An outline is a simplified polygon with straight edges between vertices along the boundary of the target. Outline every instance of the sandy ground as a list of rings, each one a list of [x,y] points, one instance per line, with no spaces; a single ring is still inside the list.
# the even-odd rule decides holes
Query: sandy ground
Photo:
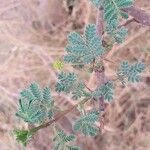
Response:
[[[15,113],[17,109],[18,101],[18,95],[21,89],[29,85],[30,82],[37,81],[42,87],[50,83],[53,86],[56,80],[55,72],[51,66],[54,61],[64,55],[64,49],[66,42],[67,33],[73,30],[83,31],[84,25],[95,21],[95,10],[87,2],[87,0],[78,0],[71,16],[68,14],[68,10],[65,4],[65,0],[0,0],[0,150],[22,150],[11,134],[12,130],[15,128],[27,128],[26,124],[15,117]],[[123,59],[127,59],[131,61],[140,60],[144,61],[146,64],[146,69],[142,76],[142,82],[135,85],[130,85],[124,88],[118,83],[114,100],[107,108],[105,115],[105,120],[106,126],[105,132],[92,139],[78,135],[78,139],[77,143],[85,150],[150,150],[150,113],[149,109],[150,105],[150,44],[150,28],[142,26],[136,23],[133,23],[128,25],[129,31],[129,35],[124,44],[115,47],[108,57],[108,58],[117,63],[121,62]],[[52,150],[51,140],[52,136],[51,129],[47,128],[39,132],[31,142],[27,148],[27,150]],[[75,103],[70,98],[64,95],[59,96],[55,93],[52,94],[56,97],[56,103],[64,109]],[[71,125],[72,120],[78,116],[73,112],[59,122],[65,130],[72,132]],[[136,5],[150,12],[149,0],[136,0]],[[105,65],[107,69],[107,76],[113,77],[116,66],[114,64],[106,63]],[[65,66],[65,70],[72,70],[70,66]],[[80,73],[82,77],[84,77],[88,80],[86,74]]]

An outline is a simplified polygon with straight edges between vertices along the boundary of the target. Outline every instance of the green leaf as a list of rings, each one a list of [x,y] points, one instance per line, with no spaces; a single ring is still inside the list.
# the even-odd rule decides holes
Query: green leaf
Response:
[[[36,102],[38,101],[34,101],[29,104],[28,102],[27,106],[23,101],[28,101],[24,99],[20,99],[20,106],[21,106],[16,114],[16,116],[22,118],[25,122],[34,123],[38,123],[38,124],[45,120],[46,112],[45,108],[40,105],[41,103]]]
[[[97,134],[98,130],[99,129],[95,126],[95,122],[99,119],[99,113],[90,113],[88,114],[87,114],[83,116],[80,117],[75,123],[73,127],[74,131],[78,131],[84,134],[85,135],[91,136],[95,136]]]
[[[118,70],[119,75],[124,76],[128,75],[128,74],[130,70],[130,66],[128,62],[129,61],[123,61],[121,64],[119,69]]]
[[[67,146],[68,150],[80,150],[80,148],[76,146]]]
[[[87,43],[92,39],[95,37],[96,33],[96,28],[95,24],[88,24],[85,29],[84,35]]]
[[[118,29],[111,33],[110,34],[114,39],[114,41],[118,43],[122,43],[127,35],[128,31],[126,28],[122,27]]]
[[[114,42],[121,43],[123,41],[127,33],[128,32],[124,29],[123,28],[118,30],[119,22],[121,17],[124,17],[122,18],[126,19],[128,18],[128,14],[122,11],[123,8],[125,8],[129,7],[133,5],[133,1],[135,0],[89,0],[98,8],[102,7],[103,9],[103,17],[106,23],[106,30],[109,35],[116,41]]]
[[[98,9],[99,8],[103,1],[104,0],[90,0],[94,6],[95,5]]]
[[[97,98],[97,99],[101,97],[104,97],[104,99],[109,101],[113,99],[114,89],[113,82],[110,81],[105,84],[97,88],[93,93],[93,97]]]
[[[73,73],[69,73],[61,72],[62,73],[58,74],[58,81],[56,85],[56,91],[60,93],[60,92],[69,93],[67,94],[72,94],[72,98],[76,100],[82,97],[84,97],[88,96],[88,94],[85,90],[85,85],[78,79],[77,75]]]
[[[71,32],[68,36],[68,40],[70,44],[75,45],[84,45],[85,43],[85,42],[82,37],[81,37],[79,33],[75,32]]]
[[[52,97],[51,95],[50,88],[49,87],[45,87],[43,90],[43,97],[44,101],[48,102],[51,101]]]
[[[140,62],[135,63],[131,65],[126,61],[123,61],[120,66],[117,73],[119,77],[120,76],[123,78],[127,78],[128,81],[132,83],[137,82],[141,81],[140,80],[140,74],[144,71],[145,67],[144,63]]]
[[[144,71],[145,67],[145,65],[144,64],[139,62],[140,63],[136,63],[132,65],[131,64],[130,70],[128,76],[128,81],[130,82],[134,82],[132,83],[136,82],[139,82],[140,80],[140,73],[142,73]]]
[[[36,98],[33,94],[29,89],[25,89],[21,91],[20,96],[20,97],[28,100],[28,102],[32,102],[32,101],[36,100]]]
[[[68,52],[76,54],[81,54],[82,52],[82,54],[86,53],[87,49],[88,48],[84,45],[76,45],[70,46],[70,44],[67,48],[66,46],[67,52]]]
[[[74,32],[70,33],[70,36],[68,38],[69,43],[66,48],[65,50],[66,50],[68,54],[64,57],[64,61],[65,61],[74,65],[83,65],[91,63],[96,58],[103,55],[105,51],[104,47],[102,46],[102,42],[100,37],[98,36],[96,32],[96,28],[95,25],[91,24],[88,24],[85,29],[84,36],[80,36],[78,33]]]
[[[42,102],[45,106],[47,110],[49,120],[51,117],[52,119],[53,113],[54,115],[53,109],[54,111],[54,101],[51,95],[51,91],[49,87],[45,87],[43,90],[43,101]]]
[[[121,14],[122,18],[127,19],[129,18],[129,15],[125,12],[122,11]]]
[[[61,129],[56,128],[58,127],[54,127],[54,136],[53,140],[55,144],[55,145],[54,149],[57,150],[79,150],[79,148],[75,146],[70,145],[71,143],[71,142],[75,141],[76,138],[75,135],[70,134],[72,135],[68,135]]]
[[[53,102],[53,99],[51,95],[51,91],[49,87],[45,87],[43,90],[43,101],[41,102],[45,103],[45,106],[46,104],[49,108],[52,104]]]
[[[54,102],[51,96],[50,89],[47,87],[46,86],[43,90],[43,92],[40,88],[37,83],[32,83],[29,87],[29,88],[24,89],[20,94],[19,105],[19,109],[17,113],[16,112],[16,116],[21,118],[26,122],[34,124],[40,124],[53,116]]]
[[[37,83],[33,83],[30,85],[30,89],[33,94],[38,100],[42,100],[42,94],[41,90],[38,85]]]
[[[77,84],[75,88],[74,86],[74,89],[72,93],[73,97],[72,98],[76,100],[82,97],[82,95],[83,97],[85,93],[84,89],[85,87],[83,83],[78,83],[78,86]]]
[[[77,80],[77,76],[73,73],[69,73],[61,72],[62,73],[58,74],[58,80],[59,80],[57,84],[56,85],[56,90],[57,92],[61,92],[70,93],[71,89],[72,89],[74,84]]]
[[[14,130],[14,132],[13,132],[15,137],[17,141],[23,145],[25,148],[27,144],[32,137],[34,135],[35,131],[23,130]]]
[[[104,14],[104,18],[108,26],[111,25],[112,21],[114,24],[114,19],[115,21],[116,22],[114,27],[116,28],[118,26],[120,17],[121,17],[122,13],[121,9],[124,8],[125,8],[129,7],[133,5],[133,0],[104,0],[102,6],[103,6]]]

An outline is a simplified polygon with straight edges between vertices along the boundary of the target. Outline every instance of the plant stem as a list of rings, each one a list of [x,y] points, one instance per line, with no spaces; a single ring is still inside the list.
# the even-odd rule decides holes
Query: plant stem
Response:
[[[103,11],[101,8],[99,11],[98,9],[96,21],[96,27],[97,33],[101,38],[102,36],[104,31],[103,20],[103,16],[102,12],[103,14],[102,10]],[[104,84],[106,80],[105,69],[104,65],[98,69],[95,70],[95,73],[97,80],[98,85],[96,86],[98,87]],[[105,107],[104,109],[104,99],[102,95],[100,98],[99,96],[99,107],[100,111],[104,111]]]
[[[83,104],[89,100],[88,98],[86,99],[84,99],[79,102],[73,106],[63,112],[63,113],[56,115],[57,116],[46,123],[31,129],[29,130],[32,131],[37,131],[43,128],[45,128],[51,125],[55,122],[56,122],[62,118],[74,109],[79,105]]]
[[[118,28],[122,28],[120,27],[126,26],[132,22],[137,22],[134,18],[130,18],[132,19],[129,19],[124,23],[118,26]]]

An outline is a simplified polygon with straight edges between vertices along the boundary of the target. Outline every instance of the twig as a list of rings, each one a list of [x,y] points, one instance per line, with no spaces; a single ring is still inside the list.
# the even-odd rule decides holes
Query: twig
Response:
[[[120,28],[124,26],[126,26],[132,22],[137,22],[134,18],[130,18],[132,19],[129,19],[125,22],[122,24],[117,27]]]
[[[84,82],[85,87],[91,92],[94,92],[87,86]]]
[[[132,7],[122,9],[122,11],[126,12],[127,13],[135,19],[133,20],[143,25],[150,26],[150,13],[143,10],[135,6],[130,6]],[[101,11],[103,8],[100,8]]]
[[[97,13],[96,24],[97,33],[101,38],[102,36],[104,31],[103,20],[103,16],[102,12],[103,14],[102,10],[103,11],[101,8],[100,11],[99,9]],[[97,87],[98,87],[103,84],[105,83],[106,79],[105,71],[105,67],[103,65],[100,69],[96,69],[95,72],[95,73],[97,80],[98,84]],[[99,103],[100,111],[104,111],[105,108],[104,103],[104,97],[102,96],[100,97],[99,98]]]
[[[73,106],[63,112],[63,113],[56,115],[57,116],[46,123],[31,129],[29,130],[32,131],[37,131],[43,128],[45,128],[51,125],[55,122],[56,122],[62,118],[74,109],[78,106],[78,105],[83,104],[88,101],[88,99],[84,99],[82,100]]]
[[[101,37],[102,36],[104,31],[103,18],[102,13],[102,9],[101,9],[99,10],[98,10],[96,18],[96,26],[97,34]]]
[[[114,64],[117,65],[116,63],[106,58],[103,58],[103,60]]]

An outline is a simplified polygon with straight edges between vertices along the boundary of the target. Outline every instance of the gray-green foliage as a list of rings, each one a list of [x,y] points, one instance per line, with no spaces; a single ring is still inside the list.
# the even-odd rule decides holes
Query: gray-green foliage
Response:
[[[89,94],[85,91],[85,87],[82,81],[80,81],[75,73],[70,73],[60,72],[62,73],[58,74],[58,81],[56,85],[56,91],[59,92],[71,93],[72,94],[72,98],[76,100],[80,98],[88,95]]]
[[[63,130],[59,129],[56,127],[54,127],[54,136],[53,140],[55,144],[54,149],[55,150],[79,150],[80,148],[76,146],[72,146],[71,142],[75,141],[76,138],[75,135],[70,134],[72,135],[67,135]]]
[[[58,74],[58,81],[56,85],[56,90],[57,92],[61,92],[70,93],[71,89],[72,89],[74,84],[76,83],[77,79],[77,77],[75,73],[68,73],[62,72]]]
[[[119,23],[119,20],[122,15],[121,15],[123,11],[120,9],[126,8],[132,6],[133,2],[133,0],[104,0],[102,4],[103,9],[104,13],[104,18],[108,26],[113,24],[112,28],[113,27],[115,29],[116,29]]]
[[[115,30],[111,31],[108,30],[108,32],[112,38],[113,42],[122,43],[124,40],[128,32],[128,30],[124,27],[122,27]]]
[[[103,97],[104,99],[109,101],[113,99],[114,89],[114,85],[112,81],[108,81],[107,83],[103,84],[103,85],[98,87],[93,93],[94,94],[92,94],[94,98],[98,99],[99,97]]]
[[[89,0],[98,8],[102,7],[103,9],[103,17],[106,23],[106,30],[109,35],[116,41],[114,42],[120,43],[122,42],[127,34],[127,29],[126,29],[123,27],[119,29],[118,30],[119,22],[119,21],[121,17],[125,19],[129,18],[128,17],[128,14],[122,11],[124,10],[121,9],[129,7],[133,5],[133,0]]]
[[[80,117],[75,123],[73,127],[74,131],[77,131],[83,133],[85,135],[91,136],[95,136],[98,132],[98,129],[95,124],[96,122],[97,120],[98,122],[99,117],[99,113],[97,112],[93,112],[86,114]]]
[[[42,89],[36,83],[32,83],[29,88],[27,88],[21,91],[20,95],[19,104],[19,109],[16,115],[21,118],[26,122],[32,123],[39,124],[43,122],[47,119],[52,117],[53,114],[54,102],[51,96],[50,89],[47,87],[44,88],[42,92]]]
[[[104,18],[108,26],[109,25],[110,25],[115,28],[118,26],[120,17],[124,16],[122,17],[127,18],[127,14],[125,14],[125,12],[121,9],[129,7],[133,5],[133,1],[135,0],[89,0],[98,8],[102,7],[103,8]]]
[[[76,32],[71,32],[68,36],[68,44],[65,50],[67,53],[64,57],[64,61],[71,64],[76,68],[90,67],[90,70],[95,71],[100,71],[103,64],[103,60],[105,59],[105,55],[115,42],[122,43],[124,39],[127,34],[127,29],[120,26],[119,22],[121,17],[125,19],[129,18],[127,14],[121,10],[124,8],[129,7],[133,4],[133,0],[89,0],[99,9],[101,6],[103,9],[103,17],[106,23],[105,30],[111,38],[111,41],[108,37],[108,43],[104,40],[105,34],[101,37],[97,34],[96,25],[92,24],[88,24],[85,29],[83,35]],[[32,83],[29,87],[21,91],[20,95],[19,104],[19,109],[16,115],[28,123],[35,125],[31,130],[15,130],[14,133],[17,140],[26,146],[29,141],[35,133],[39,130],[52,124],[55,124],[53,129],[54,133],[54,150],[79,150],[79,147],[72,145],[75,140],[75,135],[68,135],[61,129],[57,127],[57,121],[72,110],[72,108],[65,111],[59,116],[58,114],[54,115],[54,109],[56,110],[54,105],[54,101],[52,97],[50,88],[46,87],[42,89],[36,83]],[[99,121],[100,113],[96,111],[96,108],[92,107],[95,111],[87,113],[84,107],[86,102],[89,100],[107,100],[109,101],[113,99],[114,91],[114,82],[110,80],[102,85],[99,86],[93,91],[85,85],[83,81],[78,78],[77,74],[72,73],[61,72],[57,74],[58,80],[55,87],[55,91],[58,93],[64,92],[66,94],[70,94],[74,100],[81,99],[73,108],[77,107],[81,115],[75,122],[73,126],[74,133],[78,132],[88,136],[94,136],[98,134],[99,130],[96,124],[97,121]],[[142,62],[138,62],[130,65],[127,61],[123,61],[120,66],[117,72],[118,77],[116,80],[120,79],[124,83],[126,79],[130,82],[138,82],[140,79],[140,74],[144,71],[145,66]],[[74,0],[68,0],[68,6],[72,6],[74,4]],[[57,63],[56,66],[57,69]]]
[[[65,61],[72,64],[77,65],[83,65],[91,63],[96,58],[104,54],[105,50],[103,46],[102,47],[102,42],[100,37],[98,36],[96,32],[96,28],[94,24],[90,24],[88,25],[87,25],[85,30],[84,35],[81,36],[79,33],[75,32],[71,32],[68,37],[68,41],[69,43],[66,48],[65,50],[66,50],[68,54],[64,57],[64,61]]]
[[[104,0],[90,0],[98,9],[100,7],[103,1]]]
[[[130,65],[127,61],[123,61],[120,66],[118,70],[118,76],[120,76],[124,79],[126,79],[130,82],[132,83],[137,82],[141,81],[140,80],[140,74],[144,71],[145,67],[144,63],[140,62],[137,62]]]

